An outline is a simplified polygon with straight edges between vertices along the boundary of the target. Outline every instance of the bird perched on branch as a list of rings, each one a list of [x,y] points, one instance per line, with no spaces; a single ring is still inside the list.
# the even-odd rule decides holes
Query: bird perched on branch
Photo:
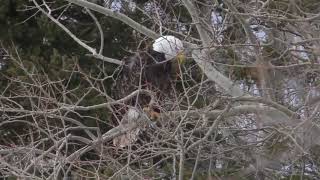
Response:
[[[153,45],[145,51],[138,52],[129,57],[123,59],[124,64],[112,89],[113,98],[118,99],[124,98],[134,91],[141,89],[145,89],[151,91],[156,97],[151,98],[150,95],[143,94],[139,94],[128,101],[126,105],[144,110],[144,112],[149,114],[152,119],[156,119],[158,111],[157,112],[153,106],[155,102],[151,102],[151,99],[155,99],[159,101],[173,94],[174,89],[172,85],[172,82],[179,73],[179,67],[185,60],[184,50],[182,41],[173,36],[162,36],[154,41]],[[122,108],[126,111],[119,114],[125,114],[130,109],[126,108]],[[131,142],[129,139],[127,142]]]
[[[154,41],[153,45],[145,51],[138,52],[131,56],[123,59],[124,63],[112,90],[113,96],[116,99],[120,99],[139,89],[146,89],[152,91],[157,96],[156,99],[160,99],[173,92],[172,83],[179,71],[179,65],[183,63],[185,60],[184,50],[182,41],[173,36],[162,36]],[[132,100],[126,104],[133,106],[140,106],[141,109],[150,104],[150,96],[142,94],[130,99]]]

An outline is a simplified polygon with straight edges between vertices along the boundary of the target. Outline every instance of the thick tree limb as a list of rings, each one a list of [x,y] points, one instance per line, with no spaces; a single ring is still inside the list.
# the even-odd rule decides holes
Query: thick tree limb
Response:
[[[121,13],[117,12],[111,10],[88,1],[80,0],[67,0],[67,1],[92,10],[119,20],[128,25],[134,29],[147,36],[153,39],[160,37],[160,35],[151,30],[137,22],[125,15]]]
[[[229,94],[234,97],[238,97],[246,95],[245,94],[239,87],[238,85],[233,82],[228,78],[221,73],[215,68],[213,66],[210,62],[208,57],[204,54],[208,54],[204,51],[206,50],[199,50],[195,49],[197,50],[193,50],[192,55],[193,58],[197,63],[202,70],[211,81],[215,82],[221,87]]]
[[[269,125],[272,120],[271,125],[287,123],[288,117],[285,113],[284,113],[274,108],[268,106],[258,105],[241,105],[239,106],[233,107],[228,110],[228,112],[224,113],[224,117],[228,117],[237,116],[243,114],[258,113],[265,112],[271,114],[276,111],[278,115],[278,117],[274,119],[269,119],[269,121],[266,120],[264,123]],[[195,118],[199,118],[205,116],[212,119],[216,118],[224,111],[222,110],[188,110],[190,111],[184,110],[180,110],[182,111],[171,111],[165,114],[162,114],[162,118],[174,117],[178,117],[187,113],[187,116],[190,117]]]
[[[206,31],[202,26],[201,21],[201,19],[198,13],[196,8],[193,3],[189,0],[183,0],[183,2],[188,11],[192,18],[193,23],[197,24],[196,25],[197,30],[199,34],[203,44],[206,47],[210,47],[211,39],[207,32]]]
[[[119,65],[122,65],[122,62],[116,59],[111,58],[102,56],[101,54],[97,54],[96,49],[93,48],[89,46],[82,41],[75,35],[66,27],[62,24],[49,13],[48,13],[38,4],[36,0],[33,0],[33,2],[40,11],[44,14],[56,24],[63,30],[76,42],[81,46],[89,51],[93,57],[100,59],[107,62]],[[100,52],[102,51],[101,49]]]

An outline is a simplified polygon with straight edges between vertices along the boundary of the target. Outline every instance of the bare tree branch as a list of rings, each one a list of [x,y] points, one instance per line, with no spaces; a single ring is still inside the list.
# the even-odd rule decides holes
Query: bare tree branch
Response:
[[[111,10],[90,2],[82,0],[67,0],[67,1],[92,10],[119,20],[123,22],[139,32],[153,39],[155,39],[159,37],[159,35],[153,31],[147,28],[139,23],[136,22],[127,16],[121,13],[114,11]]]

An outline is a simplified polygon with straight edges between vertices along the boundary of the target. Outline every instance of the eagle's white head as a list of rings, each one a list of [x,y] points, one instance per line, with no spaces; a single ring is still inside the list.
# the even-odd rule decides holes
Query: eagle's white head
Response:
[[[166,60],[169,60],[175,58],[181,63],[184,61],[185,57],[183,53],[184,49],[182,41],[177,38],[173,36],[167,35],[169,36],[163,36],[155,40],[155,41],[153,44],[153,50],[162,53],[166,54],[165,55]]]

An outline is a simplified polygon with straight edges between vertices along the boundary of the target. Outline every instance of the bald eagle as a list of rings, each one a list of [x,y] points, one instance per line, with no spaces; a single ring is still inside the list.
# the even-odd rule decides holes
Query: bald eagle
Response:
[[[150,48],[146,51],[138,52],[131,56],[123,59],[124,63],[112,90],[114,99],[120,99],[127,96],[136,90],[143,89],[151,91],[159,102],[166,97],[171,97],[173,89],[172,82],[177,74],[180,64],[184,62],[185,58],[183,44],[179,39],[173,36],[162,36],[154,41],[152,48]],[[150,97],[144,94],[140,94],[132,98],[125,104],[128,106],[117,106],[116,113],[122,117],[119,126],[127,126],[135,123],[131,121],[136,120],[141,109],[147,110],[151,118],[152,118],[155,110],[154,107],[150,107]],[[139,129],[136,129],[114,139],[113,145],[123,147],[135,141],[138,133]]]
[[[112,92],[115,99],[119,99],[125,97],[134,91],[138,89],[146,89],[151,91],[155,93],[157,99],[167,95],[172,91],[172,81],[175,77],[178,70],[179,64],[183,63],[185,59],[183,44],[179,39],[173,36],[162,36],[154,41],[152,47],[145,51],[138,52],[131,56],[123,59],[124,64],[122,68],[114,85]],[[148,104],[151,98],[140,94],[138,98],[132,98],[128,105],[134,106],[142,108]]]

